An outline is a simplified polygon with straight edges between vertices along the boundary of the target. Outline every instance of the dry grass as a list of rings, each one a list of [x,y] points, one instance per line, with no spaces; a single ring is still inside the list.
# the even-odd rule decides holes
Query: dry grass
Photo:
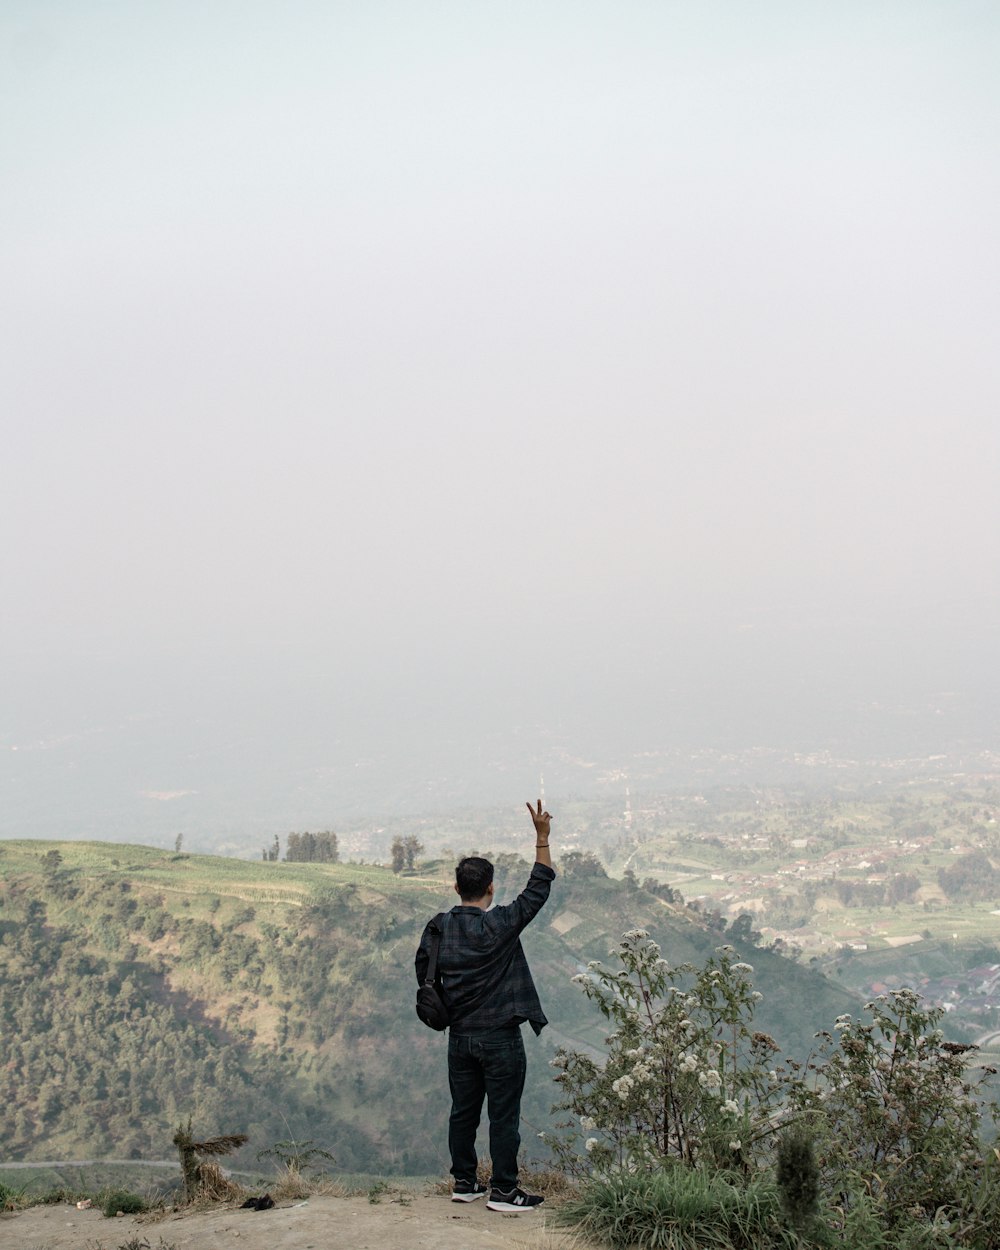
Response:
[[[206,1160],[199,1165],[199,1186],[197,1194],[192,1201],[183,1204],[184,1210],[191,1211],[209,1210],[221,1204],[243,1204],[250,1192],[242,1185],[228,1178],[218,1164]],[[141,1224],[158,1223],[178,1208],[165,1205],[161,1199],[154,1204],[151,1200],[150,1208],[134,1217]]]
[[[227,1177],[219,1165],[210,1161],[204,1161],[199,1166],[199,1196],[213,1203],[241,1201],[245,1200],[248,1191],[243,1186]]]
[[[536,1164],[521,1169],[520,1178],[522,1187],[545,1196],[547,1202],[557,1205],[575,1196],[577,1189],[575,1182],[563,1172],[551,1166]]]
[[[276,1202],[298,1200],[322,1194],[330,1194],[331,1190],[327,1188],[322,1178],[312,1179],[305,1176],[298,1170],[284,1165],[267,1185],[267,1191]]]

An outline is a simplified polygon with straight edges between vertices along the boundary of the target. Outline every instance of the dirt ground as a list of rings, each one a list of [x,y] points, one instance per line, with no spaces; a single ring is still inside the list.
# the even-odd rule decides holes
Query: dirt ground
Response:
[[[206,1210],[169,1213],[158,1219],[130,1217],[107,1218],[95,1209],[81,1211],[70,1205],[41,1206],[0,1215],[0,1250],[146,1250],[248,1250],[578,1250],[578,1239],[550,1227],[544,1210],[507,1215],[487,1210],[483,1200],[461,1205],[437,1194],[398,1200],[386,1195],[376,1204],[363,1197],[313,1197],[304,1201],[284,1202],[265,1212],[221,1206]]]

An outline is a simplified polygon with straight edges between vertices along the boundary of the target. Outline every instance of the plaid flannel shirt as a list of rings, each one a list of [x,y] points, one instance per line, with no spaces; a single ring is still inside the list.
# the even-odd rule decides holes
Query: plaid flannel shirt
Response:
[[[443,915],[437,970],[445,998],[456,1020],[450,1027],[453,1034],[463,1034],[516,1025],[528,1020],[537,1035],[547,1022],[520,941],[520,933],[546,902],[555,873],[552,869],[536,861],[524,891],[511,903],[486,910],[459,904]],[[423,982],[430,958],[427,949],[431,921],[424,929],[414,963],[418,984]]]

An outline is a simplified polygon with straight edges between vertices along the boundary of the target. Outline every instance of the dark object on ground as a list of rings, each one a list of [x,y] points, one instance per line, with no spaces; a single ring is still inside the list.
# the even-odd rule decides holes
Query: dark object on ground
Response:
[[[242,1205],[241,1209],[251,1209],[259,1211],[271,1209],[275,1206],[275,1202],[268,1193],[258,1197],[252,1197],[246,1200]]]

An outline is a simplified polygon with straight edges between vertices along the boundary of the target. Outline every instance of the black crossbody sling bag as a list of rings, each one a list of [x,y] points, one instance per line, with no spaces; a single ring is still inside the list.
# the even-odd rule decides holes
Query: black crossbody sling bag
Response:
[[[416,1002],[416,1012],[420,1020],[431,1029],[442,1032],[451,1022],[451,1016],[437,979],[437,966],[441,935],[441,925],[445,913],[440,913],[433,919],[428,948],[429,959],[425,978],[418,988]]]

